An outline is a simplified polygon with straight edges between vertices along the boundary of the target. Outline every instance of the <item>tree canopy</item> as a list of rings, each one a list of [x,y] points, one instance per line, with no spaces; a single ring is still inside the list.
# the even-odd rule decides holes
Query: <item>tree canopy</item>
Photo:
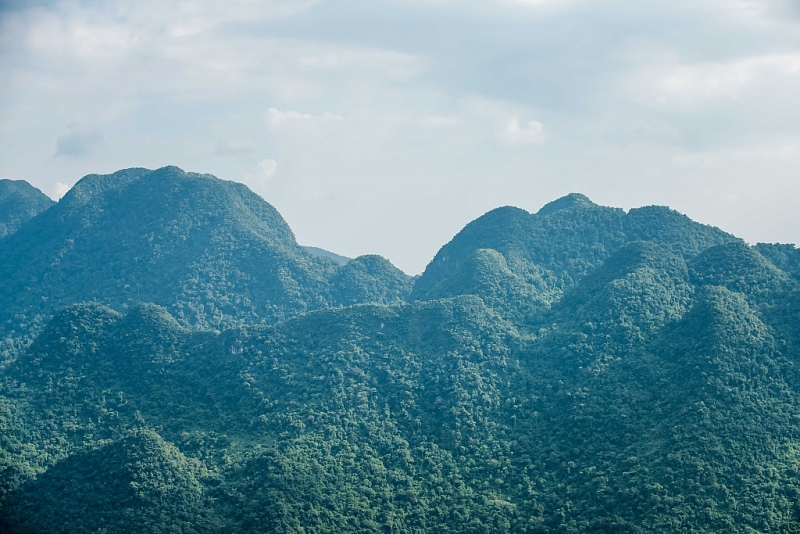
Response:
[[[276,211],[242,186],[169,168],[156,171],[134,169],[103,177],[88,176],[67,197],[2,240],[7,321],[20,321],[6,331],[9,358],[0,371],[0,526],[3,532],[339,532],[566,533],[589,532],[800,532],[800,287],[792,261],[796,248],[786,245],[751,245],[659,206],[625,211],[597,206],[580,194],[559,199],[533,215],[513,207],[495,210],[471,223],[437,254],[421,278],[411,279],[379,256],[363,256],[342,264],[304,252]],[[122,283],[142,289],[143,298],[132,299]],[[167,199],[148,211],[147,195]],[[73,241],[54,264],[55,251]]]

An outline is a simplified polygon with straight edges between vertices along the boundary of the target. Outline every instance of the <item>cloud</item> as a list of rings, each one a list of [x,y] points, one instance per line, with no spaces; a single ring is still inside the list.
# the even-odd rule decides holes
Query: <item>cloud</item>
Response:
[[[70,157],[81,157],[89,155],[103,142],[103,137],[98,131],[91,131],[85,132],[77,130],[74,126],[69,126],[71,132],[66,135],[57,137],[54,157],[59,157],[63,156]]]
[[[106,2],[62,0],[4,3],[0,0],[0,174],[42,181],[48,192],[89,172],[106,172],[126,166],[160,167],[167,164],[242,180],[280,206],[299,238],[352,254],[382,253],[411,272],[419,272],[438,249],[469,220],[498,205],[514,203],[531,210],[561,194],[578,190],[612,205],[674,204],[690,197],[693,216],[744,236],[760,223],[739,211],[723,220],[713,210],[715,196],[700,186],[681,198],[681,187],[738,176],[741,198],[763,189],[763,181],[795,183],[800,116],[799,31],[796,0],[677,0],[671,3],[569,0],[417,0],[342,3],[310,0],[229,0]],[[795,238],[800,219],[787,208],[781,222],[785,234],[770,234],[769,240]],[[782,197],[788,206],[800,198],[794,185]]]
[[[462,102],[463,106],[475,117],[492,125],[494,136],[507,146],[536,145],[544,143],[547,138],[544,125],[539,121],[530,118],[532,111],[525,106],[505,101],[490,99],[478,96],[467,97]]]
[[[282,111],[275,108],[269,108],[267,111],[267,121],[270,126],[278,126],[285,123],[309,122],[308,123],[314,122],[318,123],[323,122],[339,121],[344,120],[344,116],[328,113],[324,113],[320,115],[314,115],[306,113],[300,113],[292,110]]]
[[[453,116],[431,115],[422,119],[421,123],[424,127],[433,129],[458,127],[467,124],[466,121],[459,117]]]
[[[257,167],[258,170],[256,176],[264,180],[267,180],[273,177],[277,169],[277,162],[272,159],[267,159],[260,162]]]
[[[214,154],[221,157],[240,156],[245,156],[253,154],[255,151],[255,146],[252,140],[249,139],[245,141],[233,142],[225,142],[219,141],[214,148]]]
[[[269,108],[267,111],[268,123],[273,126],[277,126],[287,120],[294,121],[311,121],[314,117],[310,114],[304,114],[291,110],[285,111],[281,111],[275,108]]]
[[[800,140],[773,139],[768,142],[763,142],[731,148],[694,153],[680,154],[672,158],[673,164],[680,167],[694,167],[704,169],[714,169],[740,165],[745,161],[766,163],[783,161],[795,164],[800,163]]]
[[[266,193],[268,186],[277,172],[277,162],[273,159],[265,159],[257,164],[255,172],[245,173],[242,181],[250,187],[254,191],[263,195]]]
[[[63,197],[72,187],[67,183],[61,182],[57,182],[54,187],[53,192],[54,190],[54,198],[57,200]]]
[[[788,83],[796,85],[800,78],[800,54],[770,54],[722,62],[688,63],[668,63],[648,68],[635,76],[639,78],[631,85],[645,101],[661,106],[668,105],[690,106],[701,105],[707,101],[740,99],[749,90],[762,85],[784,86]]]
[[[286,141],[293,139],[317,138],[341,133],[346,123],[344,116],[326,112],[321,114],[302,113],[292,110],[281,111],[276,108],[268,108],[266,120],[270,132],[278,138]]]
[[[326,70],[350,70],[363,72],[368,71],[384,74],[390,78],[400,80],[409,79],[422,73],[426,69],[425,60],[415,55],[389,50],[349,47],[340,47],[332,49],[322,49],[315,46],[316,50],[310,50],[308,54],[303,55],[298,59],[301,66],[309,69]]]
[[[544,125],[540,122],[534,120],[528,121],[524,127],[521,126],[517,118],[509,119],[506,131],[506,138],[508,142],[512,143],[535,144],[539,144],[544,142],[546,138],[544,131]]]

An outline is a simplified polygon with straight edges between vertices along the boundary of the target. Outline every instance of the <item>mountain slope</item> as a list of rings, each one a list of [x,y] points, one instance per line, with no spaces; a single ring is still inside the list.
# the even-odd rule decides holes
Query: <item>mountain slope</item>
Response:
[[[548,204],[535,214],[511,207],[498,208],[473,221],[440,250],[415,284],[410,298],[417,300],[467,294],[477,294],[500,303],[511,300],[510,308],[522,313],[520,320],[546,308],[579,280],[598,266],[624,244],[641,240],[656,243],[685,258],[690,258],[708,247],[736,240],[733,236],[718,229],[698,224],[672,210],[655,206],[633,209],[626,214],[623,210],[596,205],[583,195],[571,194]],[[481,250],[492,250],[500,254],[504,260],[503,279],[490,282],[497,288],[489,292],[485,276],[469,275],[464,272],[474,260],[474,255]],[[527,309],[522,309],[512,301],[527,301]]]
[[[347,303],[361,302],[360,298],[396,300],[406,293],[408,277],[398,270],[384,269],[372,273],[369,278],[347,276],[335,261],[315,255],[298,246],[289,227],[275,209],[243,185],[168,167],[156,171],[129,169],[105,176],[91,175],[79,181],[59,203],[1,242],[0,249],[0,275],[6,282],[0,289],[0,320],[5,332],[24,332],[61,307],[76,302],[97,300],[120,310],[139,302],[153,302],[167,307],[181,324],[219,327],[243,323],[274,322],[304,311]]]
[[[623,211],[597,206],[581,195],[569,195],[532,214],[513,208],[500,208],[471,223],[443,249],[416,283],[378,256],[362,256],[342,265],[296,253],[290,231],[258,200],[205,176],[133,169],[113,180],[91,176],[72,198],[37,217],[4,241],[25,245],[16,239],[53,213],[64,214],[64,237],[76,241],[64,254],[65,270],[81,281],[80,258],[118,258],[95,271],[98,302],[73,304],[53,312],[32,343],[0,371],[0,528],[7,532],[124,530],[194,532],[503,532],[546,533],[797,532],[800,528],[800,284],[790,272],[792,247],[756,247],[662,207]],[[184,266],[200,246],[209,255],[189,263],[191,273],[221,273],[202,299],[178,284],[180,300],[153,304],[103,298],[128,268],[121,251],[148,250],[145,281],[162,273],[164,286],[185,275]],[[220,332],[187,319],[183,301],[223,310],[227,296],[241,290],[242,299],[268,282],[284,314],[261,317],[264,308],[222,316],[233,328]],[[241,254],[283,266],[282,277],[237,281],[232,272],[255,273]],[[61,267],[22,280],[42,295]],[[154,214],[144,204],[154,190],[167,198]],[[47,248],[32,247],[20,264],[34,265]],[[112,234],[96,252],[89,245],[102,232]],[[136,229],[113,233],[120,220]],[[23,299],[19,309],[46,309]],[[173,210],[183,201],[199,210]],[[413,282],[417,301],[406,303]]]
[[[217,523],[209,511],[209,502],[198,479],[203,472],[198,462],[192,462],[152,430],[135,430],[114,441],[74,455],[59,462],[40,477],[11,497],[13,504],[6,517],[9,532],[29,533],[58,531],[71,532],[100,532],[119,533],[130,532],[134,524],[139,532],[167,531],[185,533],[218,532]]]
[[[117,473],[114,461],[84,458],[84,444],[117,437],[142,426],[153,428],[199,468],[183,465],[180,480],[198,480],[190,494],[209,498],[196,524],[213,524],[228,532],[291,531],[321,532],[436,531],[449,532],[649,532],[792,531],[798,495],[800,390],[797,284],[749,247],[736,242],[711,248],[689,261],[664,246],[638,240],[621,247],[542,316],[535,334],[522,334],[478,297],[466,296],[395,306],[366,305],[318,311],[274,325],[237,329],[218,334],[184,329],[161,308],[146,304],[121,315],[97,305],[77,305],[58,314],[23,356],[6,369],[1,396],[8,407],[0,423],[11,430],[2,441],[6,502],[24,522],[36,521],[26,503],[40,500],[52,469],[59,480],[79,478],[56,469],[76,458],[97,463],[96,473]]]
[[[775,266],[792,275],[800,281],[800,249],[797,249],[794,244],[780,244],[776,243],[772,244],[762,243],[758,243],[755,248],[765,257],[771,261]]]
[[[21,180],[16,181],[3,179],[0,183],[0,239],[17,231],[20,226],[35,216],[51,207],[55,203],[38,189],[26,182]]]

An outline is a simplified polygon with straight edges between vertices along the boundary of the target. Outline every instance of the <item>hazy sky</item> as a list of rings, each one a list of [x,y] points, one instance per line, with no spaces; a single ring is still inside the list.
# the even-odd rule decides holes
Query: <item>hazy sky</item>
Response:
[[[515,205],[534,212],[546,202],[575,190],[599,203],[626,208],[652,204],[668,205],[702,222],[714,224],[749,241],[797,242],[800,231],[800,1],[674,0],[670,2],[603,0],[380,0],[182,1],[165,0],[31,2],[0,0],[0,178],[25,179],[56,198],[86,173],[105,173],[131,166],[155,168],[170,164],[247,184],[280,210],[302,244],[316,245],[345,255],[380,253],[409,273],[420,273],[438,249],[469,221],[499,205]]]

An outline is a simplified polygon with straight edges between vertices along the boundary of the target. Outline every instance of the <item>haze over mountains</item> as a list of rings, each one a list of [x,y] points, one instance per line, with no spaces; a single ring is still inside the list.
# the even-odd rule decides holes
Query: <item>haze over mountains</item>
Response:
[[[135,528],[148,532],[797,532],[800,526],[800,254],[793,245],[749,244],[661,206],[624,210],[599,206],[578,193],[556,200],[534,214],[512,207],[498,208],[473,221],[440,250],[420,277],[410,278],[379,256],[364,256],[344,262],[301,247],[276,209],[242,185],[168,167],[154,171],[135,169],[84,177],[57,205],[35,204],[36,195],[18,184],[0,212],[9,234],[0,239],[0,314],[5,362],[0,375],[0,508],[3,532],[124,532]]]

